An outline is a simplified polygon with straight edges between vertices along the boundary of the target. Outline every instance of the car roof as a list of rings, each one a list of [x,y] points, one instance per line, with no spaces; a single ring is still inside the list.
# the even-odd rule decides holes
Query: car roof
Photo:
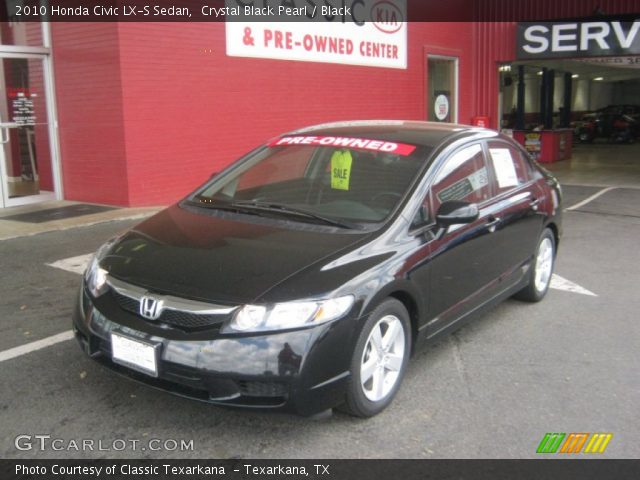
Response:
[[[362,121],[344,121],[311,126],[289,132],[283,135],[301,135],[312,134],[316,136],[335,136],[360,137],[432,147],[436,147],[447,140],[477,134],[483,133],[487,136],[497,135],[497,133],[487,129],[465,125],[449,123],[403,120],[366,120]]]

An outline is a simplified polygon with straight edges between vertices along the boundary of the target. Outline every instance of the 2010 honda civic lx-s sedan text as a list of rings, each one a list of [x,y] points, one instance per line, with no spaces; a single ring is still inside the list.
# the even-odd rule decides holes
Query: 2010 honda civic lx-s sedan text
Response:
[[[88,355],[120,373],[173,393],[217,404],[282,409],[309,415],[335,406],[362,417],[375,415],[390,404],[400,385],[409,358],[418,345],[460,325],[489,306],[513,295],[527,301],[540,301],[548,290],[561,231],[561,194],[558,182],[509,138],[489,130],[458,125],[399,121],[366,121],[319,125],[278,136],[224,169],[189,196],[100,247],[85,273],[73,319],[75,335]]]

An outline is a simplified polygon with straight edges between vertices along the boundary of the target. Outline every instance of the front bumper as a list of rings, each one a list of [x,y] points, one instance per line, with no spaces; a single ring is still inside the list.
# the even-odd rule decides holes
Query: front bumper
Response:
[[[247,335],[222,335],[217,332],[190,334],[167,328],[163,330],[130,313],[108,308],[98,308],[82,287],[73,314],[73,329],[76,337],[86,354],[103,365],[125,376],[162,390],[201,401],[228,406],[276,409],[311,415],[343,403],[348,378],[357,320],[348,316],[338,321],[308,329]],[[114,363],[111,357],[111,331],[115,331],[140,340],[159,345],[158,376],[154,377]]]

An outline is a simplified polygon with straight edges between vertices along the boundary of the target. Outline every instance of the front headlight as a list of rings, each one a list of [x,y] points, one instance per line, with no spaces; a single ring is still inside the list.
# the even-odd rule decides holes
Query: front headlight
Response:
[[[85,273],[85,280],[87,288],[93,297],[97,297],[105,293],[106,289],[107,271],[100,267],[98,258],[94,255]]]
[[[100,247],[92,258],[84,274],[85,283],[89,291],[93,297],[97,297],[103,294],[107,289],[107,270],[100,267],[99,263],[106,255],[118,238],[113,238]]]
[[[234,317],[223,329],[223,333],[240,332],[253,332],[277,330],[281,330],[322,324],[339,318],[348,312],[354,302],[354,298],[351,294],[337,298],[317,301],[311,300],[287,302],[264,306],[260,305],[245,305],[237,311]]]

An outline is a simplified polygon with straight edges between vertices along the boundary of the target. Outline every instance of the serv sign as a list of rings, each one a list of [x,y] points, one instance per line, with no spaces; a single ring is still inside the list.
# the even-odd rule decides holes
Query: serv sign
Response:
[[[517,29],[517,59],[546,58],[559,58],[594,57],[636,55],[640,55],[640,18],[628,21],[599,19],[591,21],[564,21],[527,23],[519,23]]]
[[[295,15],[276,9],[264,12],[268,17],[256,18],[256,10],[249,9],[245,12],[242,8],[235,10],[239,15],[226,17],[226,54],[231,56],[328,63],[332,63],[403,69],[407,68],[407,45],[406,0],[346,0],[343,4],[347,5],[338,11],[328,9],[325,1],[309,0],[306,8]],[[227,0],[227,5],[243,2]]]

